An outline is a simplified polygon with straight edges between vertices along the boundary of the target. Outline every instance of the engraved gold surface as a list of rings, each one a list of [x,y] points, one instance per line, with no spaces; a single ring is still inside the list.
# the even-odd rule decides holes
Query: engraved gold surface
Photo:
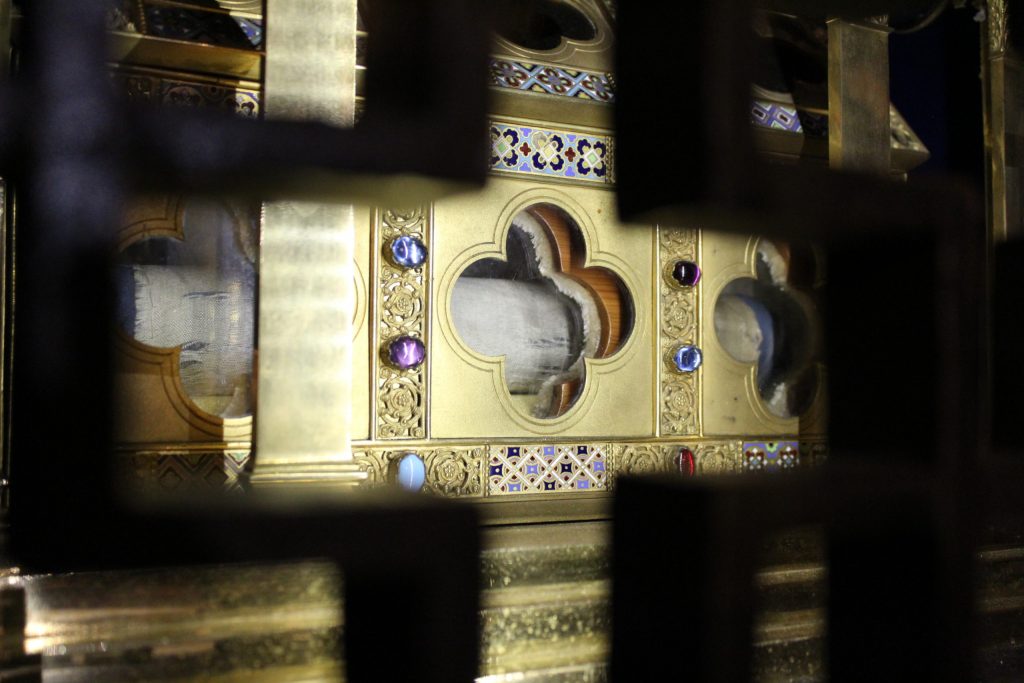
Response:
[[[137,680],[300,681],[342,681],[344,672],[335,646],[345,627],[342,600],[343,579],[326,563],[308,563],[281,565],[249,565],[36,576],[4,575],[6,583],[23,586],[27,597],[27,651],[44,654],[47,674],[65,681],[124,680],[127,671]],[[610,631],[610,530],[607,524],[587,523],[492,529],[484,532],[481,562],[481,664],[478,681],[605,681]],[[768,542],[753,581],[760,605],[752,632],[755,680],[817,680],[822,673],[827,569],[822,563],[822,538],[811,530],[792,530]],[[983,640],[986,647],[1012,636],[1022,608],[1020,548],[988,548],[978,554],[979,616],[988,622],[1002,615],[1005,624],[992,623]]]
[[[356,449],[355,454],[356,463],[367,473],[369,485],[390,485],[392,476],[391,469],[394,462],[408,452],[413,452],[423,459],[426,469],[424,491],[450,497],[479,497],[484,495],[484,472],[486,449],[482,446],[477,448],[454,447],[438,447],[418,448],[412,451],[384,449]]]
[[[558,435],[560,439],[599,435],[623,438],[653,436],[656,422],[652,325],[655,231],[647,227],[621,225],[615,218],[614,195],[606,190],[569,185],[493,177],[481,192],[439,201],[434,208],[433,264],[437,264],[431,290],[434,330],[428,350],[430,369],[430,433],[433,438],[490,438]],[[455,330],[451,317],[450,298],[455,279],[474,261],[485,258],[504,258],[505,240],[514,215],[534,203],[552,203],[566,211],[580,228],[587,246],[586,267],[605,267],[623,280],[633,302],[636,320],[630,337],[616,354],[603,360],[586,359],[586,381],[574,406],[561,416],[553,419],[534,418],[516,406],[504,382],[503,358],[480,355],[468,347]],[[501,325],[500,315],[496,312],[494,324]]]
[[[265,205],[260,262],[259,325],[256,461],[252,481],[257,484],[301,481],[355,483],[366,477],[354,464],[351,453],[353,312],[356,308],[354,208],[345,205],[279,201]],[[354,121],[356,4],[354,0],[269,0],[267,10],[273,21],[268,25],[264,96],[264,109],[269,116],[284,119],[310,119],[347,127]]]
[[[696,469],[697,474],[708,475],[736,474],[743,471],[743,460],[742,443],[734,441],[716,442],[700,443],[695,449]]]
[[[376,330],[371,351],[373,356],[375,400],[375,432],[378,439],[424,438],[428,435],[426,410],[429,361],[413,369],[401,370],[387,363],[386,350],[391,340],[401,336],[411,336],[420,339],[430,350],[429,311],[427,304],[427,290],[430,277],[431,247],[431,207],[418,206],[405,209],[386,209],[375,211],[374,254],[376,262]],[[392,240],[401,236],[410,236],[420,239],[428,249],[427,261],[421,268],[407,269],[396,266],[383,257]]]
[[[702,430],[700,388],[705,371],[699,370],[693,373],[679,373],[671,359],[675,350],[680,344],[701,344],[701,305],[697,287],[682,288],[672,278],[672,271],[676,260],[688,260],[703,265],[700,252],[700,235],[697,230],[661,227],[659,231],[659,278],[658,283],[660,315],[659,339],[660,411],[660,434],[665,436],[688,435],[700,435]]]

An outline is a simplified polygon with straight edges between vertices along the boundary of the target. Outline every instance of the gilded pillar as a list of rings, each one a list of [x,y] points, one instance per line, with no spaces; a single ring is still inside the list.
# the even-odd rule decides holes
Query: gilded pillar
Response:
[[[1008,24],[1009,14],[1017,9],[1006,0],[988,0],[986,13],[983,70],[984,74],[985,142],[988,161],[988,184],[990,221],[993,240],[999,241],[1024,233],[1020,201],[1022,164],[1024,160],[1024,67],[1018,52],[1010,45]]]
[[[891,30],[884,23],[862,22],[833,19],[828,22],[829,159],[831,168],[889,174],[891,166],[891,148],[888,39]]]
[[[306,483],[353,486],[366,477],[354,464],[351,451],[352,379],[352,325],[355,306],[354,273],[354,214],[351,205],[280,201],[265,204],[260,262],[256,442],[256,456],[252,482],[256,485]],[[319,120],[339,127],[354,124],[355,90],[356,0],[268,0],[264,98],[266,116],[281,119]]]

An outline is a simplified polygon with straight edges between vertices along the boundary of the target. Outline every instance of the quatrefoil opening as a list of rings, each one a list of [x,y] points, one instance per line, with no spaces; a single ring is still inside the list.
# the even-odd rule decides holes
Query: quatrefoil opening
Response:
[[[118,317],[119,327],[134,340],[155,348],[179,348],[179,375],[184,392],[203,411],[226,419],[252,415],[252,387],[258,245],[258,210],[212,201],[183,199],[173,218],[175,237],[166,236],[165,220],[159,221],[164,233],[130,243],[119,255],[117,267]]]
[[[619,351],[632,330],[634,319],[633,302],[621,278],[603,267],[586,267],[587,245],[582,232],[570,215],[553,204],[542,203],[529,206],[514,217],[508,231],[504,259],[486,258],[471,263],[455,282],[450,303],[455,330],[470,348],[485,356],[504,357],[504,383],[515,404],[524,412],[540,418],[556,418],[566,413],[581,395],[586,379],[586,359],[609,358]]]
[[[819,389],[820,323],[812,291],[816,284],[817,260],[811,250],[760,239],[756,249],[755,277],[738,278],[728,283],[719,296],[714,306],[714,324],[719,343],[737,362],[755,364],[757,390],[767,410],[778,418],[798,417],[810,408]]]
[[[501,0],[496,3],[498,16],[497,31],[504,38],[517,45],[531,50],[548,51],[558,48],[564,40],[589,41],[596,39],[597,31],[595,25],[581,10],[568,2],[557,0]]]

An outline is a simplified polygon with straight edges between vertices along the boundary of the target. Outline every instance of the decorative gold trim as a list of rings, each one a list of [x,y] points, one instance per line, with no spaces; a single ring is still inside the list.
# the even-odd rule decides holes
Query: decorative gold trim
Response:
[[[425,491],[446,497],[528,502],[542,500],[574,500],[606,494],[612,491],[617,477],[623,475],[633,476],[673,472],[677,466],[675,459],[681,447],[693,450],[697,475],[740,473],[744,471],[742,439],[704,441],[684,440],[676,442],[648,441],[624,442],[577,439],[559,442],[559,446],[586,443],[589,448],[599,448],[604,453],[607,470],[604,486],[576,490],[563,488],[547,493],[524,489],[518,493],[492,491],[488,484],[487,469],[492,449],[502,449],[506,444],[492,443],[439,447],[435,442],[418,448],[411,444],[409,448],[397,449],[392,446],[355,446],[354,451],[355,463],[366,474],[368,486],[386,486],[391,483],[391,464],[406,453],[414,453],[423,459],[426,467]],[[553,442],[518,442],[523,453],[531,447],[544,447]],[[816,455],[821,456],[820,444],[808,442],[808,448],[814,446]],[[569,509],[563,512],[566,518],[572,518],[573,512]]]
[[[258,82],[262,76],[264,52],[169,39],[117,31],[108,32],[109,45],[108,54],[111,61],[125,64],[219,75]]]
[[[729,440],[731,441],[707,442],[698,444],[695,449],[696,473],[700,475],[734,474],[743,472],[744,468],[742,445],[742,440]],[[773,439],[780,440],[778,436]]]
[[[375,432],[378,439],[404,439],[427,438],[427,362],[415,369],[401,371],[389,365],[380,355],[385,354],[389,341],[403,335],[413,336],[424,342],[429,357],[427,286],[429,280],[431,217],[430,209],[422,206],[409,209],[384,209],[375,212],[375,247],[378,287],[375,310],[376,331],[375,342],[381,354],[375,354],[376,369],[375,376],[376,404]],[[412,236],[421,240],[427,248],[428,258],[423,267],[412,269],[403,269],[393,265],[382,255],[392,240],[400,236]]]
[[[610,445],[610,455],[608,488],[612,490],[616,478],[621,475],[642,475],[669,472],[671,460],[678,446],[663,444],[624,443]]]
[[[426,469],[426,482],[423,490],[439,495],[449,497],[482,497],[485,493],[484,478],[487,450],[485,446],[473,448],[435,448],[420,451],[381,449],[358,451],[354,453],[356,464],[365,472],[370,486],[388,485],[391,466],[393,462],[406,453],[413,452],[423,459]]]
[[[698,435],[702,433],[702,427],[699,376],[701,371],[682,373],[677,371],[672,361],[673,352],[679,344],[700,344],[700,305],[696,287],[681,287],[673,279],[672,270],[676,261],[687,260],[699,263],[699,235],[697,230],[659,227],[659,284],[660,335],[661,389],[659,426],[661,435]]]

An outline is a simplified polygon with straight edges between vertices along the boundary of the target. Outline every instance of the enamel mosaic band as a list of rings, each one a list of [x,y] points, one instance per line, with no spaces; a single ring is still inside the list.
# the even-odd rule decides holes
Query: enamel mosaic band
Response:
[[[582,71],[551,65],[535,64],[505,59],[492,59],[490,64],[491,86],[545,94],[605,102],[612,102],[614,98],[614,86],[611,74]]]

